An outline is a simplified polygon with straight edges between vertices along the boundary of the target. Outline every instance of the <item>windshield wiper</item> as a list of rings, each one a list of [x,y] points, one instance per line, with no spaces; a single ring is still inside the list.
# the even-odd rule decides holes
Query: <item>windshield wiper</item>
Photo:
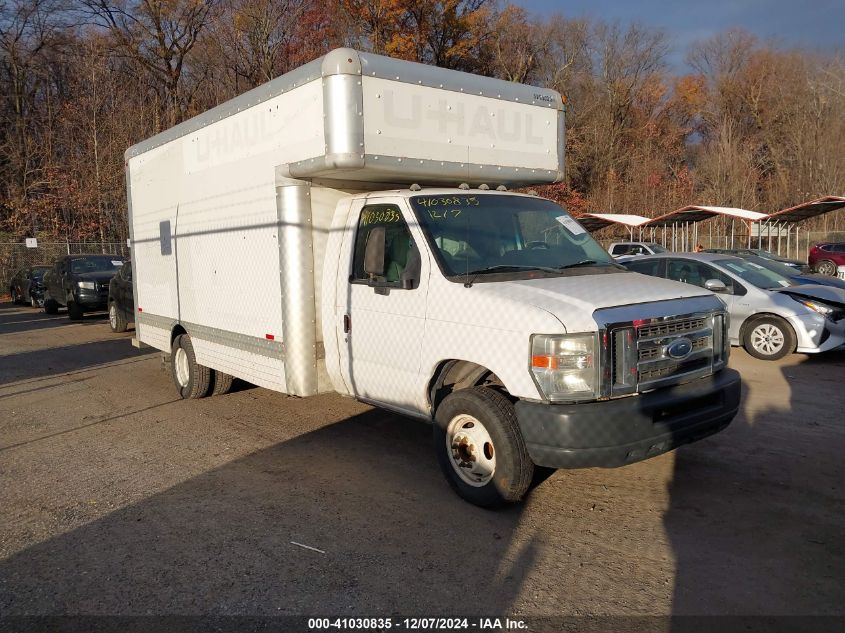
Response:
[[[537,270],[556,274],[560,270],[553,268],[540,266],[522,265],[496,265],[470,271],[466,273],[467,279],[463,285],[468,288],[472,286],[475,280],[479,275],[490,272],[508,272],[524,270]]]
[[[571,268],[594,265],[598,264],[597,260],[585,259],[587,260],[582,260],[578,262],[561,266],[557,269],[560,270],[567,269]]]

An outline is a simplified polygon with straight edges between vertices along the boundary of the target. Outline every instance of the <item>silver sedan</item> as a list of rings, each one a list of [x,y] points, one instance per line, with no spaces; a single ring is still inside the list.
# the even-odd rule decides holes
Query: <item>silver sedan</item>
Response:
[[[741,345],[754,357],[769,360],[776,360],[792,352],[817,353],[845,346],[845,290],[827,286],[805,284],[799,286],[788,278],[752,262],[735,257],[708,253],[667,253],[659,255],[644,256],[618,261],[632,271],[700,286],[718,294],[728,308],[731,320],[729,334],[732,345]]]

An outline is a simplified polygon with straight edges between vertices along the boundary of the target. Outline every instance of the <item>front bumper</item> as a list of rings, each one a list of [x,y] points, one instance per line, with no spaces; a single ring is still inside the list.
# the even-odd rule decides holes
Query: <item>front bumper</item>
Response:
[[[845,346],[845,320],[833,322],[814,312],[789,317],[788,320],[792,326],[797,336],[796,351],[803,353],[818,353],[833,350]]]
[[[726,427],[736,415],[740,404],[741,384],[739,373],[731,369],[724,369],[713,375],[688,383],[624,398],[574,405],[557,405],[520,401],[515,404],[519,424],[530,456],[536,465],[555,468],[618,467],[658,455],[715,433]]]
[[[80,289],[75,292],[74,298],[81,308],[88,310],[105,310],[108,305],[108,291],[96,291],[84,289]]]

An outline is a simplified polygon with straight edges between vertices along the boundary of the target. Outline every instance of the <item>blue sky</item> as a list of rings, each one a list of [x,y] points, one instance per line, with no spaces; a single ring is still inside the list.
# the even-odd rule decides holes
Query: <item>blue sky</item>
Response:
[[[686,68],[684,62],[685,48],[694,41],[707,38],[729,28],[740,27],[765,40],[772,39],[783,46],[825,51],[834,49],[845,55],[845,0],[634,0],[627,2],[623,0],[510,0],[537,16],[559,13],[567,17],[592,17],[610,21],[617,20],[624,24],[637,21],[645,25],[664,29],[670,37],[674,48],[668,62],[677,70],[682,71]]]

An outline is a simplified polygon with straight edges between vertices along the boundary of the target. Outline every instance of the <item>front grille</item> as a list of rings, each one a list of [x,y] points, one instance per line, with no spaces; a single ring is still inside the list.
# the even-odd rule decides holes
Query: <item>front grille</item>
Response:
[[[675,334],[681,334],[698,330],[704,329],[706,324],[706,318],[691,318],[674,321],[664,322],[640,327],[638,330],[638,339],[651,338],[661,336],[667,336]]]
[[[618,395],[648,390],[706,375],[712,372],[714,360],[714,315],[696,315],[682,318],[663,317],[654,319],[647,323],[618,323],[611,328],[609,340],[611,346],[609,352],[610,370],[607,375],[610,382],[609,395]]]

